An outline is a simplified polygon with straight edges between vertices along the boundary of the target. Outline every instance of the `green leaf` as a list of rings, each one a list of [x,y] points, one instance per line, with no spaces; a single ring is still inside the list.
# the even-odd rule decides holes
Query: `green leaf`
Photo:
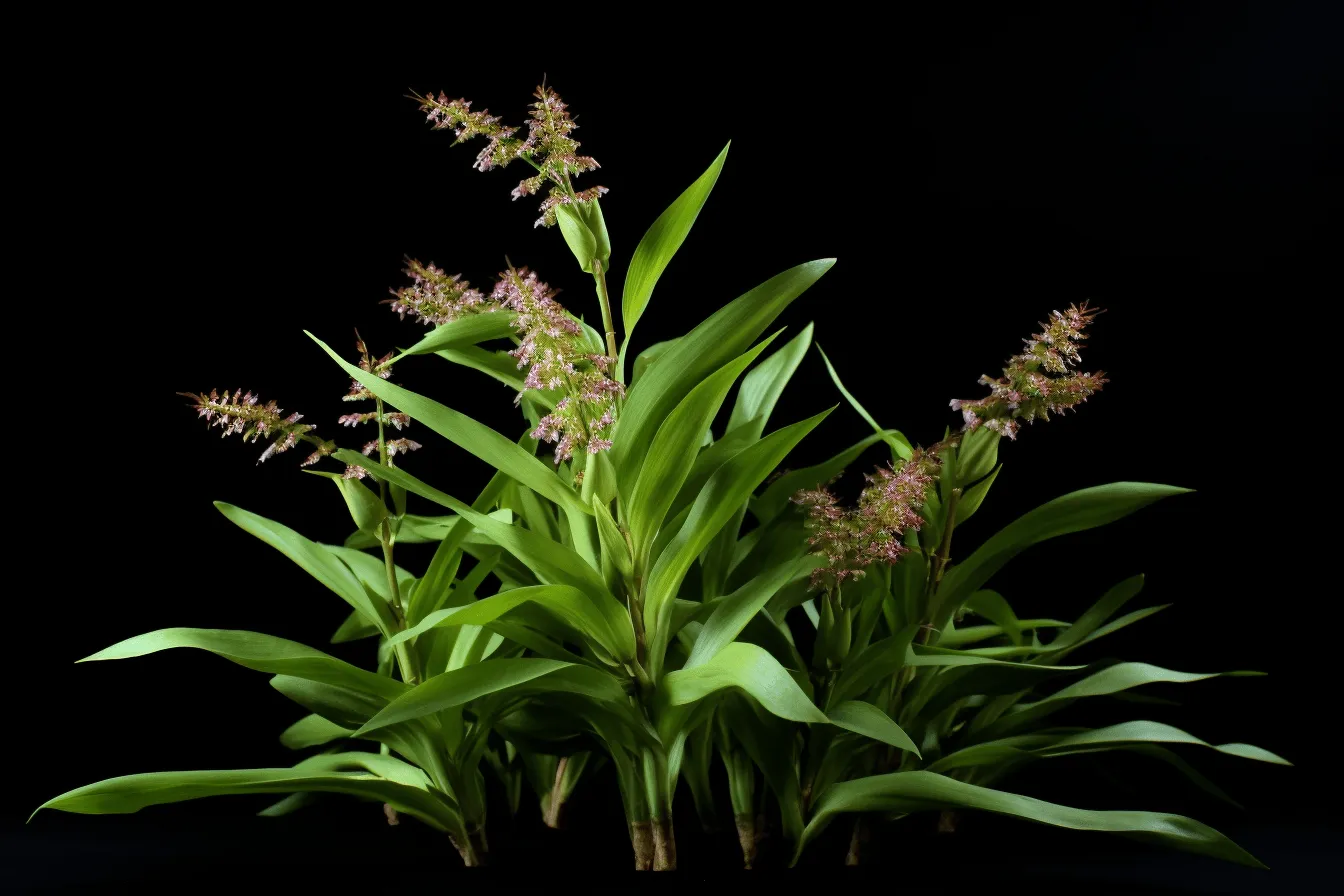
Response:
[[[635,550],[636,570],[641,572],[646,568],[653,539],[663,523],[668,510],[695,463],[700,435],[709,427],[735,381],[752,361],[756,359],[774,337],[773,335],[722,367],[695,387],[672,411],[657,431],[633,489],[628,495],[626,520]]]
[[[934,627],[941,629],[965,599],[1022,550],[1048,539],[1101,526],[1124,517],[1164,497],[1187,493],[1189,489],[1148,483],[1119,482],[1080,490],[1054,499],[1028,513],[998,532],[962,562],[950,568],[944,577],[938,592],[938,616]]]
[[[361,691],[290,675],[277,674],[269,681],[272,687],[300,706],[336,724],[353,731],[386,705],[386,699],[370,695]]]
[[[725,646],[710,659],[694,668],[670,672],[664,678],[660,691],[672,706],[692,704],[706,696],[726,688],[739,688],[751,695],[767,710],[777,716],[799,722],[827,723],[827,716],[816,708],[791,675],[772,655],[758,645],[734,642]]]
[[[321,745],[352,736],[353,731],[332,722],[320,715],[311,714],[299,720],[287,728],[280,736],[281,743],[288,748],[296,750]]]
[[[1259,861],[1216,830],[1183,816],[1154,812],[1081,810],[1003,791],[973,785],[926,771],[912,771],[873,776],[836,784],[826,790],[815,804],[813,815],[798,845],[798,854],[838,813],[867,811],[908,812],[945,808],[972,809],[997,813],[1064,828],[1112,832],[1254,867],[1264,867]]]
[[[350,613],[331,638],[331,643],[344,643],[369,637],[380,634],[376,625],[368,620],[363,614],[356,610]]]
[[[188,628],[169,628],[140,635],[117,643],[79,661],[84,662],[133,658],[172,648],[187,647],[205,650],[253,670],[294,676],[349,688],[386,699],[393,699],[407,689],[402,683],[357,667],[300,643],[253,632]]]
[[[613,564],[615,570],[622,579],[630,579],[633,575],[633,563],[627,543],[605,502],[594,496],[593,501],[594,514],[596,518],[599,541],[604,559]]]
[[[127,775],[80,787],[46,802],[37,810],[52,809],[85,814],[130,814],[148,806],[179,802],[208,796],[322,791],[341,793],[392,805],[399,811],[419,819],[441,831],[458,831],[462,821],[455,808],[442,797],[420,788],[376,777],[363,770],[356,772],[325,771],[302,765],[294,768],[269,768],[222,771],[180,771]]]
[[[595,273],[595,262],[600,263],[604,269],[608,266],[611,252],[609,237],[598,200],[567,203],[556,208],[556,219],[565,241],[586,273]]]
[[[780,462],[797,443],[831,413],[832,409],[778,430],[729,459],[711,476],[687,514],[686,519],[659,556],[650,574],[645,590],[645,620],[652,620],[652,642],[649,653],[651,672],[655,677],[661,669],[663,653],[670,637],[669,625],[673,600],[690,566],[721,528],[737,511],[754,489]]]
[[[375,533],[379,523],[388,516],[386,506],[380,498],[359,480],[347,479],[340,474],[313,470],[306,470],[305,472],[327,478],[335,483],[343,498],[358,530],[369,535]]]
[[[1078,646],[1122,607],[1140,593],[1144,584],[1144,576],[1139,574],[1122,581],[1110,589],[1071,626],[1059,634],[1045,649],[1052,653]]]
[[[624,691],[613,676],[589,667],[549,659],[528,657],[520,658],[490,659],[447,672],[429,679],[391,702],[354,734],[358,737],[387,726],[415,719],[501,692],[520,693],[555,691],[570,694],[581,694],[618,706],[626,702]]]
[[[889,716],[876,706],[863,701],[851,700],[843,703],[827,711],[830,722],[836,726],[920,756],[920,751],[909,737]]]
[[[553,409],[555,402],[555,393],[550,390],[525,390],[523,373],[518,368],[516,360],[505,350],[491,351],[475,346],[463,346],[458,348],[439,350],[435,354],[451,362],[483,373],[519,393],[526,391],[529,398],[549,409]]]
[[[213,504],[229,520],[256,537],[280,551],[362,614],[386,635],[395,629],[395,622],[387,605],[371,597],[353,573],[338,559],[320,545],[307,539],[285,526],[230,504],[218,501]]]
[[[893,459],[905,460],[912,456],[912,448],[904,436],[897,432],[884,430],[848,390],[843,384],[836,370],[823,350],[817,344],[817,350],[821,355],[833,382],[842,395],[850,405],[860,416],[888,445],[893,453]]]
[[[1247,759],[1283,765],[1293,764],[1269,751],[1252,745],[1241,743],[1213,745],[1173,726],[1151,721],[1132,721],[1067,736],[1039,750],[1044,753],[1054,754],[1103,745],[1138,743],[1177,743],[1203,746],[1225,754]]]
[[[492,339],[507,337],[514,332],[514,312],[501,310],[468,315],[436,327],[409,349],[403,351],[394,358],[393,362],[410,355],[426,354],[453,348],[469,346]]]
[[[625,641],[612,632],[607,620],[582,591],[567,585],[542,585],[515,589],[462,606],[449,608],[429,614],[418,624],[390,638],[388,643],[393,645],[409,640],[437,627],[467,625],[488,625],[514,609],[531,602],[550,610],[569,627],[603,647],[608,652],[619,657]]]
[[[645,309],[660,276],[685,239],[717,180],[728,151],[729,143],[720,153],[706,171],[661,214],[641,239],[632,256],[624,283],[621,311],[626,343]]]
[[[676,343],[678,339],[672,339],[655,343],[649,346],[636,357],[633,365],[631,381],[632,385],[640,379],[649,366],[658,360]],[[624,358],[625,349],[623,345],[622,352]],[[626,341],[628,345],[628,335]]]
[[[808,556],[772,568],[754,578],[731,594],[715,602],[714,610],[701,629],[683,669],[692,669],[709,661],[738,636],[752,618],[782,587],[808,575],[820,563],[818,559]]]
[[[435,432],[482,460],[568,510],[586,514],[591,513],[571,487],[558,476],[555,471],[521,446],[481,423],[448,407],[360,369],[348,363],[322,341],[307,333],[348,374],[376,396],[391,404]],[[367,458],[359,466],[369,469]]]
[[[900,436],[897,430],[885,430],[867,437],[844,451],[817,465],[784,473],[751,502],[750,508],[757,519],[764,523],[772,520],[789,505],[790,498],[799,490],[815,488],[831,480],[854,462],[862,452],[879,441]]]
[[[956,508],[956,525],[959,526],[968,520],[980,507],[1002,468],[1002,464],[995,467],[989,475],[965,490]]]
[[[750,372],[743,380],[727,426],[728,431],[754,422],[754,437],[760,437],[783,390],[797,369],[811,343],[814,326],[810,322],[800,333]]]
[[[544,582],[570,585],[581,590],[607,619],[613,635],[622,639],[620,658],[632,656],[634,651],[634,637],[629,625],[627,612],[610,593],[598,572],[573,551],[566,547],[528,530],[505,524],[471,508],[449,495],[429,486],[400,469],[366,462],[365,468],[371,475],[401,485],[411,492],[455,511],[498,545],[523,561]],[[342,460],[355,453],[343,448],[332,456]]]
[[[831,267],[835,259],[824,259],[803,264],[779,274],[720,309],[688,333],[675,341],[630,389],[617,426],[611,461],[618,474],[620,494],[630,494],[654,435],[666,417],[691,389],[708,375],[747,350],[778,314]]]

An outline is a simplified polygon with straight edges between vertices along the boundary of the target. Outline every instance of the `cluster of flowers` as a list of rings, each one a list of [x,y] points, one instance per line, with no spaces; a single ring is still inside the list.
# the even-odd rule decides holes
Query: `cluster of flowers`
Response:
[[[260,457],[258,463],[264,462],[272,456],[287,451],[316,427],[298,422],[304,418],[301,413],[292,413],[286,416],[273,400],[262,405],[258,396],[239,389],[231,393],[226,389],[222,395],[215,389],[208,393],[178,393],[192,400],[199,417],[205,417],[209,428],[220,427],[222,437],[240,433],[243,440],[254,442],[263,437],[271,441]],[[317,461],[315,456],[305,461],[305,465]]]
[[[390,291],[394,298],[385,300],[402,320],[409,314],[425,325],[443,325],[471,313],[489,309],[485,297],[480,291],[470,287],[470,283],[461,279],[461,274],[449,275],[432,263],[425,265],[409,257],[404,271],[412,280],[412,285]]]
[[[537,169],[536,174],[521,181],[511,193],[514,199],[536,194],[547,184],[551,185],[549,194],[540,207],[541,215],[535,226],[553,226],[556,222],[556,208],[571,202],[593,201],[608,191],[600,186],[575,192],[570,178],[601,167],[594,158],[577,153],[581,144],[570,136],[576,127],[566,105],[554,91],[545,86],[538,86],[529,115],[526,137],[518,137],[521,128],[503,125],[499,117],[490,115],[488,111],[471,112],[471,101],[463,99],[450,100],[446,95],[417,97],[434,128],[454,131],[457,143],[476,137],[484,137],[487,143],[478,154],[473,166],[482,171],[504,167],[520,157]]]
[[[339,446],[334,442],[313,435],[314,426],[300,423],[303,414],[292,413],[286,417],[274,400],[263,404],[255,394],[240,389],[233,392],[178,393],[192,400],[199,417],[205,417],[209,427],[221,427],[223,436],[241,434],[244,441],[254,441],[265,436],[271,442],[260,456],[259,463],[290,449],[300,440],[307,441],[317,448],[300,465],[306,467],[335,452]],[[371,359],[362,340],[357,337],[357,350],[361,353],[360,368],[386,379],[391,376],[391,353],[376,361]],[[389,465],[397,454],[406,454],[423,446],[407,437],[384,441]],[[375,412],[342,415],[337,422],[346,426],[379,421],[379,414]],[[410,425],[410,417],[402,412],[382,413],[381,422],[400,430]],[[354,380],[344,402],[373,399],[374,395]],[[347,479],[363,479],[368,471],[357,465],[348,465],[343,475]],[[379,440],[375,439],[363,445],[362,453],[369,456],[378,450]]]
[[[929,489],[936,481],[940,464],[937,454],[940,445],[928,450],[917,450],[897,469],[890,464],[865,477],[868,484],[861,493],[857,507],[845,508],[830,490],[829,485],[797,492],[791,500],[807,509],[808,544],[828,562],[812,572],[813,587],[840,585],[848,578],[857,579],[864,575],[866,568],[876,563],[895,564],[908,550],[903,543],[905,532],[919,529],[923,521],[920,511]]]
[[[523,387],[529,390],[561,390],[565,393],[531,433],[531,437],[555,445],[555,463],[570,459],[577,452],[595,454],[612,446],[608,433],[615,420],[616,401],[625,394],[623,387],[608,375],[612,359],[603,354],[589,351],[579,324],[554,299],[554,292],[532,272],[525,268],[501,273],[490,299],[515,313],[514,325],[520,333],[520,344],[510,354],[517,359],[519,368],[528,367]]]
[[[351,427],[369,422],[392,426],[399,431],[410,425],[410,418],[407,414],[396,412],[384,412],[380,417],[377,411],[364,413],[348,414],[338,417],[338,424]],[[372,373],[383,379],[388,379],[392,374],[391,360],[394,354],[390,353],[375,361],[371,358],[362,339],[357,336],[356,348],[360,355],[359,368]],[[419,443],[407,438],[384,439],[388,465],[392,465],[396,454],[406,454],[422,447]],[[351,387],[342,400],[349,402],[375,399],[374,394],[357,381],[352,380]],[[368,474],[365,468],[351,464],[346,467],[344,475],[346,479],[363,478]],[[361,450],[365,456],[370,456],[379,450],[379,439],[375,438],[364,445]]]
[[[1000,378],[980,377],[979,383],[990,387],[990,395],[976,400],[951,400],[951,408],[961,411],[967,431],[983,426],[1011,439],[1016,437],[1021,421],[1048,420],[1051,412],[1059,413],[1083,403],[1107,382],[1102,373],[1076,373],[1071,369],[1080,362],[1079,348],[1085,336],[1084,330],[1101,311],[1073,304],[1065,312],[1053,311],[1048,323],[1039,324],[1044,329],[1025,341],[1025,351],[1009,359]]]

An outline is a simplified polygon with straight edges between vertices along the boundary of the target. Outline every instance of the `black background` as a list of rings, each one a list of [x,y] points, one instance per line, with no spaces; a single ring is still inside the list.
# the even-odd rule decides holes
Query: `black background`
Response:
[[[5,847],[24,884],[167,880],[203,869],[254,875],[258,887],[291,874],[450,873],[459,862],[445,843],[413,823],[389,830],[375,807],[333,798],[284,820],[254,819],[265,797],[206,801],[113,818],[27,813],[47,797],[107,776],[153,770],[284,765],[293,761],[274,737],[301,713],[255,674],[190,650],[102,665],[71,662],[132,634],[172,625],[253,629],[322,646],[347,612],[341,602],[213,511],[212,498],[238,504],[328,542],[344,538],[349,518],[330,484],[298,472],[298,451],[255,467],[256,449],[211,437],[174,392],[243,386],[334,433],[347,380],[301,330],[350,350],[356,325],[377,352],[413,342],[419,330],[380,305],[408,253],[488,286],[506,256],[537,269],[572,309],[596,317],[591,288],[555,231],[532,229],[536,202],[508,200],[521,171],[473,172],[474,151],[427,127],[407,92],[441,89],[516,120],[543,74],[577,113],[583,146],[604,164],[582,183],[605,185],[617,294],[624,260],[655,216],[732,140],[724,175],[636,330],[635,349],[684,332],[716,308],[784,267],[833,255],[837,266],[781,316],[791,335],[810,320],[849,387],[880,421],[927,445],[957,421],[946,401],[969,396],[1049,311],[1086,298],[1105,307],[1083,359],[1113,382],[1078,414],[1030,428],[1000,451],[1005,467],[984,509],[957,536],[964,549],[1037,504],[1070,490],[1114,480],[1162,481],[1197,489],[1114,525],[1025,553],[996,582],[1023,615],[1075,615],[1121,577],[1146,572],[1144,601],[1174,606],[1109,641],[1107,653],[1189,671],[1261,668],[1269,678],[1213,680],[1164,690],[1181,708],[1108,705],[1106,719],[1159,717],[1213,742],[1252,741],[1296,762],[1290,770],[1199,752],[1190,757],[1248,807],[1236,814],[1144,760],[1050,765],[1017,782],[1018,790],[1085,806],[1184,811],[1229,832],[1273,866],[1278,885],[1301,880],[1332,839],[1328,743],[1334,678],[1311,655],[1331,650],[1329,630],[1312,640],[1333,586],[1310,582],[1317,541],[1330,533],[1332,385],[1307,366],[1331,354],[1327,307],[1339,285],[1316,275],[1341,187],[1327,130],[1337,127],[1339,21],[1320,4],[1179,4],[1082,13],[1060,9],[795,22],[770,33],[748,26],[696,29],[669,45],[631,24],[486,27],[408,24],[400,37],[328,40],[307,25],[193,31],[189,39],[128,41],[70,89],[76,101],[35,132],[51,246],[67,263],[43,288],[60,309],[38,326],[66,341],[41,361],[66,433],[42,455],[55,480],[15,471],[37,494],[39,542],[14,541],[13,564],[36,567],[26,593],[10,596],[26,641],[19,648]],[[952,882],[1082,878],[1225,890],[1270,886],[1265,877],[1112,839],[975,819],[953,840],[931,838],[918,824],[878,855],[883,875],[950,873]],[[612,779],[585,781],[566,833],[542,831],[529,795],[514,828],[496,811],[494,875],[621,874],[629,860]],[[519,427],[507,388],[432,358],[399,364],[397,381],[511,433]],[[483,464],[419,427],[411,470],[459,497],[472,498],[489,474]],[[683,873],[713,878],[735,867],[734,837],[703,838],[689,814],[678,819]],[[775,412],[777,426],[841,401],[811,352]],[[842,404],[789,464],[814,462],[865,435],[867,426]],[[818,874],[839,863],[846,825],[807,860]],[[332,647],[332,653],[367,664],[367,643]]]

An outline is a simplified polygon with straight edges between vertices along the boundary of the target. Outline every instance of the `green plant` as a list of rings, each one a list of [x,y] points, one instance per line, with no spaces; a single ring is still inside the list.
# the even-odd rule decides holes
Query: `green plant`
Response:
[[[447,97],[417,97],[435,127],[486,141],[475,165],[483,171],[521,160],[536,171],[514,189],[515,198],[548,190],[537,225],[558,227],[598,296],[600,332],[561,306],[535,273],[509,265],[488,295],[436,266],[408,260],[409,285],[393,292],[392,310],[434,328],[408,349],[375,359],[359,339],[355,364],[312,337],[353,382],[346,398],[373,408],[341,417],[343,426],[375,425],[378,435],[355,452],[243,391],[189,395],[210,426],[267,444],[262,461],[304,442],[314,448],[304,466],[334,459],[344,467],[330,473],[356,528],[344,545],[320,544],[236,506],[216,504],[231,521],[282,552],[352,607],[332,641],[377,637],[379,668],[367,671],[300,644],[254,633],[172,628],[129,639],[87,659],[124,659],[178,646],[204,649],[271,676],[272,685],[309,712],[281,735],[286,746],[320,751],[289,768],[131,775],[81,787],[42,807],[108,814],[207,795],[256,792],[286,795],[263,815],[295,810],[310,791],[336,791],[383,803],[390,822],[409,814],[448,834],[468,866],[487,855],[484,773],[498,774],[516,812],[526,782],[552,825],[586,770],[610,761],[621,791],[636,868],[676,867],[671,800],[683,777],[704,819],[714,815],[711,761],[722,756],[747,865],[755,848],[758,770],[797,851],[838,812],[901,814],[925,808],[980,808],[1065,826],[1133,832],[1237,861],[1255,862],[1222,835],[1188,819],[1145,813],[1084,812],[989,788],[1023,762],[1083,750],[1137,748],[1174,761],[1155,742],[1195,742],[1185,733],[1142,722],[1093,731],[1045,726],[1045,718],[1075,699],[1181,675],[1134,664],[1063,666],[1068,654],[1147,613],[1107,621],[1138,589],[1126,582],[1072,624],[1017,618],[1005,600],[982,586],[1020,549],[1057,535],[1103,524],[1181,489],[1126,482],[1067,495],[1031,512],[955,565],[949,556],[954,528],[976,511],[997,474],[998,439],[1026,421],[1078,404],[1105,383],[1100,375],[1071,373],[1087,308],[1058,313],[981,401],[960,403],[967,428],[924,451],[874,422],[832,375],[842,394],[876,432],[823,464],[766,480],[832,409],[767,431],[776,403],[812,343],[812,326],[777,347],[772,321],[834,264],[832,258],[805,263],[769,279],[679,337],[651,346],[626,366],[630,334],[715,184],[728,149],[648,228],[626,267],[618,335],[608,282],[612,253],[596,187],[577,191],[572,179],[597,167],[572,138],[573,122],[555,92],[540,87],[525,131]],[[396,363],[431,354],[514,387],[528,427],[515,438],[391,381]],[[421,445],[393,432],[413,425],[431,430],[496,470],[486,488],[469,503],[418,478],[396,461]],[[856,509],[847,509],[822,486],[879,441],[890,449],[894,465],[874,474]],[[397,544],[437,542],[432,561],[420,576],[397,566]],[[803,614],[818,631],[811,661],[801,657],[785,617]],[[712,427],[737,386],[726,427],[717,439]],[[1264,751],[1233,745],[1221,750],[1281,762]],[[957,627],[967,614],[986,618],[987,625]],[[536,456],[542,442],[554,445],[552,463]]]

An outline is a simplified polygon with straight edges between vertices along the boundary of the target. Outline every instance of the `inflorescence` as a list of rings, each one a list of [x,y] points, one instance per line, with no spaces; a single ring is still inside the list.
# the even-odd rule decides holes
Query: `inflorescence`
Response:
[[[527,137],[518,137],[521,128],[503,125],[499,117],[490,115],[488,111],[471,112],[471,101],[463,99],[450,100],[446,95],[415,97],[435,129],[453,130],[457,143],[483,136],[487,143],[478,154],[473,167],[482,171],[504,167],[520,157],[536,168],[537,173],[521,181],[511,193],[514,199],[536,194],[549,183],[550,193],[540,206],[541,215],[535,226],[551,226],[556,224],[556,208],[567,203],[593,201],[608,191],[605,187],[598,186],[575,192],[571,178],[601,166],[591,157],[578,154],[580,143],[570,136],[576,127],[567,106],[553,90],[543,85],[537,88],[527,124]]]
[[[940,463],[935,448],[930,450],[918,450],[897,469],[890,464],[865,477],[868,483],[861,493],[857,507],[845,508],[830,490],[829,485],[797,492],[791,500],[807,509],[808,544],[826,559],[826,565],[813,571],[812,584],[816,587],[842,584],[846,578],[859,579],[868,567],[878,562],[895,564],[908,550],[903,542],[906,531],[918,531],[923,521],[920,511],[928,491],[936,480]]]
[[[982,426],[1011,439],[1016,437],[1021,421],[1048,420],[1050,413],[1075,408],[1107,383],[1103,373],[1076,373],[1072,370],[1079,362],[1084,330],[1101,311],[1084,305],[1071,305],[1065,312],[1053,311],[1048,323],[1041,323],[1042,331],[1025,340],[1026,351],[1010,358],[1000,378],[980,377],[979,383],[990,387],[990,395],[976,400],[951,400],[951,409],[961,411],[968,432]]]
[[[223,437],[239,433],[244,441],[254,442],[263,437],[271,442],[259,457],[258,464],[293,447],[299,439],[315,428],[311,425],[300,423],[304,416],[298,412],[285,416],[274,400],[263,404],[255,394],[238,389],[231,394],[227,389],[221,394],[214,389],[207,395],[203,393],[178,393],[192,400],[199,417],[205,417],[209,427],[221,427]]]

